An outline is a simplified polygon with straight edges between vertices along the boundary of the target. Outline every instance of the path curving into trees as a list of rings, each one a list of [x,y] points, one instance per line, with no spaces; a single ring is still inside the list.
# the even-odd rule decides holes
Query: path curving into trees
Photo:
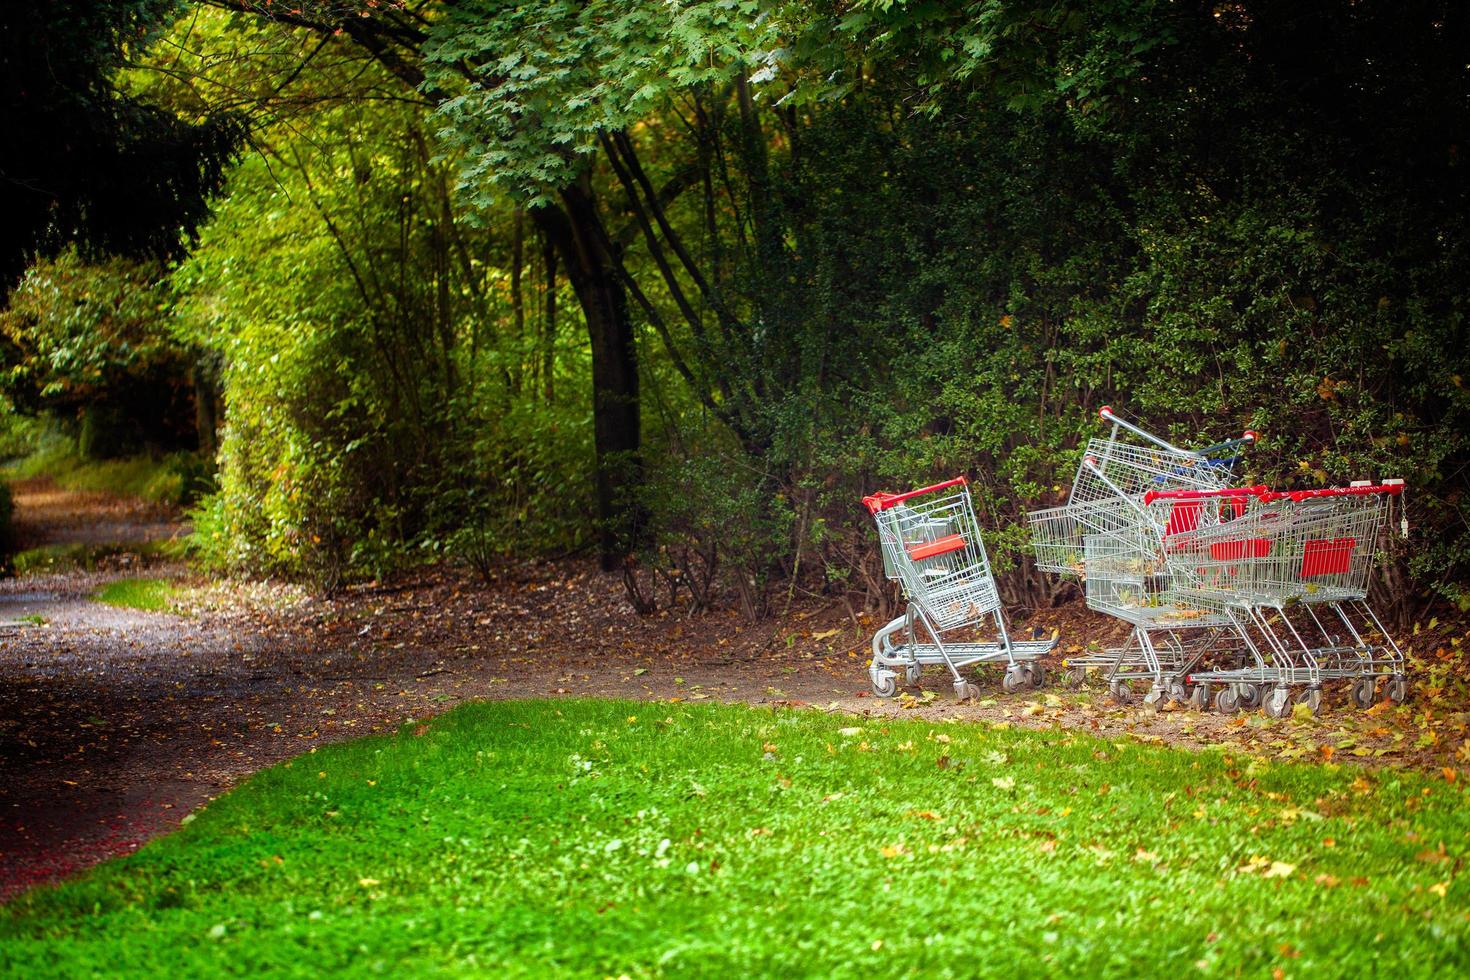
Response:
[[[1371,715],[1330,704],[1321,723],[1263,725],[1256,719],[1114,707],[1100,691],[1047,690],[1008,695],[987,680],[979,702],[959,704],[938,672],[904,698],[883,702],[868,695],[865,665],[873,621],[854,622],[838,604],[796,600],[784,615],[753,623],[732,608],[699,615],[633,613],[618,574],[601,572],[595,560],[504,563],[487,584],[458,569],[428,567],[395,581],[354,587],[331,599],[315,599],[282,584],[205,580],[179,563],[151,561],[112,546],[94,571],[77,569],[0,581],[0,713],[0,900],[135,849],[254,772],[329,742],[390,730],[474,698],[613,697],[654,702],[718,700],[952,721],[1081,729],[1110,736],[1197,746],[1220,745],[1270,757],[1334,759],[1374,765],[1458,766],[1454,717],[1429,706]],[[17,494],[18,518],[30,540],[59,541],[104,527],[125,544],[177,520],[130,500],[24,484]],[[176,587],[176,612],[144,612],[101,604],[93,596],[108,581],[140,576],[169,579]],[[1104,633],[1106,622],[1075,616],[1036,622],[1063,631],[1062,648]],[[1423,724],[1435,725],[1436,743],[1412,748]]]

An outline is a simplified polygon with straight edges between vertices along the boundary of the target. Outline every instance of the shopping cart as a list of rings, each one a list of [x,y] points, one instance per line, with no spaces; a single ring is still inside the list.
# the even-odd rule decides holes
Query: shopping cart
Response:
[[[1216,709],[1227,713],[1262,701],[1268,716],[1285,717],[1296,700],[1319,712],[1324,681],[1348,679],[1351,701],[1363,708],[1373,703],[1379,681],[1386,678],[1386,692],[1393,701],[1403,701],[1409,692],[1402,653],[1366,600],[1378,537],[1391,501],[1403,492],[1402,480],[1379,484],[1277,493],[1257,487],[1241,489],[1233,500],[1240,509],[1228,520],[1178,534],[1167,543],[1165,557],[1172,570],[1175,593],[1181,600],[1228,617],[1249,654],[1247,664],[1190,671],[1189,682],[1200,686],[1206,701],[1213,686]],[[1205,503],[1209,495],[1196,491],[1166,491],[1145,495],[1147,504]]]
[[[1209,493],[1227,487],[1241,448],[1254,443],[1258,435],[1248,429],[1241,437],[1195,450],[1183,449],[1124,420],[1105,405],[1098,416],[1113,426],[1107,438],[1089,439],[1066,505],[1028,514],[1038,569],[1082,578],[1088,606],[1126,621],[1134,627],[1125,646],[1066,659],[1066,680],[1080,685],[1091,670],[1102,670],[1114,699],[1126,704],[1134,698],[1134,684],[1147,683],[1146,704],[1159,705],[1167,696],[1184,701],[1195,695],[1185,678],[1202,654],[1218,645],[1210,639],[1232,626],[1228,615],[1190,603],[1174,591],[1163,545],[1170,536],[1210,523],[1214,512],[1201,501],[1170,501],[1154,508],[1144,502],[1145,494],[1179,490]],[[1206,629],[1204,642],[1189,634]]]
[[[906,612],[878,630],[873,639],[870,677],[874,693],[883,698],[895,695],[899,670],[910,685],[917,682],[924,665],[942,664],[949,670],[958,698],[977,696],[980,690],[959,671],[977,664],[1004,664],[1003,687],[1008,692],[1042,685],[1045,673],[1037,660],[1053,648],[1055,639],[1018,641],[1010,639],[1000,600],[965,478],[959,478],[900,494],[881,492],[862,499],[877,524],[886,577],[899,582],[907,599]],[[994,640],[963,642],[954,638],[961,630],[975,630],[993,620]],[[920,627],[929,642],[921,642]]]

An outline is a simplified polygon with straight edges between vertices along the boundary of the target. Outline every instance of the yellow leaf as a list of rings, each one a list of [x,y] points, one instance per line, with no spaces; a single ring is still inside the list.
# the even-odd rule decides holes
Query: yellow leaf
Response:
[[[367,877],[359,878],[359,885],[365,888],[377,886],[381,883],[378,879]]]
[[[1443,899],[1446,895],[1449,883],[1448,881],[1443,881],[1430,886],[1429,890]]]
[[[1290,876],[1295,870],[1295,865],[1278,861],[1273,861],[1270,866],[1263,874],[1263,878],[1285,878]]]
[[[817,641],[828,639],[837,635],[841,631],[838,629],[832,629],[830,630],[812,634],[812,639]]]

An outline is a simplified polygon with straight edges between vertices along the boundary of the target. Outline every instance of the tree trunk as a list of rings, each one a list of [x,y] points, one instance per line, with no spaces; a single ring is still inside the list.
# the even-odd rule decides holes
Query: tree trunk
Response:
[[[636,544],[642,525],[637,504],[630,496],[641,480],[641,438],[637,352],[624,286],[616,273],[618,256],[599,218],[591,189],[585,181],[561,190],[562,208],[543,206],[532,210],[533,219],[555,246],[566,267],[567,276],[583,310],[591,346],[597,511],[599,520],[599,549],[604,569],[614,569]]]
[[[518,207],[514,210],[512,233],[511,298],[516,349],[515,368],[511,376],[511,388],[515,394],[519,394],[521,389],[521,377],[524,360],[524,334],[525,322],[522,284],[524,260],[524,226],[522,209]]]
[[[543,263],[545,276],[544,315],[542,328],[541,377],[544,400],[549,404],[555,401],[555,386],[554,382],[557,305],[557,252],[551,240],[543,235]]]
[[[215,458],[218,446],[217,440],[220,386],[217,365],[201,362],[194,363],[191,373],[194,391],[195,417],[198,450],[200,455],[210,460]]]

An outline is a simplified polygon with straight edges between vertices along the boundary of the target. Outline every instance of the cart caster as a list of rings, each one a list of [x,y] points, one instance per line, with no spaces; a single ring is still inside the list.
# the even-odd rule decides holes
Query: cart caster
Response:
[[[1027,677],[1029,685],[1033,689],[1038,689],[1044,686],[1046,678],[1045,671],[1042,665],[1038,662],[1032,661],[1022,665],[1024,671]]]
[[[1271,690],[1265,698],[1264,705],[1264,713],[1269,717],[1275,719],[1282,719],[1290,716],[1292,712],[1292,701],[1290,692],[1285,686],[1280,686]]]
[[[1402,704],[1407,700],[1409,693],[1409,685],[1408,678],[1403,675],[1394,675],[1389,682],[1387,689],[1387,696],[1394,704]]]
[[[1218,691],[1214,698],[1214,706],[1217,712],[1223,715],[1234,715],[1240,708],[1239,697],[1235,690],[1227,686]]]
[[[1295,704],[1306,704],[1314,717],[1320,715],[1324,699],[1324,695],[1321,687],[1304,689],[1295,699]]]
[[[1155,684],[1150,687],[1148,692],[1144,697],[1142,701],[1142,706],[1146,709],[1153,711],[1158,711],[1162,709],[1167,701],[1167,696],[1163,687],[1159,684]]]
[[[1133,702],[1134,697],[1134,693],[1129,682],[1122,680],[1115,680],[1109,684],[1109,691],[1114,701],[1121,705],[1127,705]]]
[[[892,698],[897,692],[897,681],[895,673],[891,670],[874,667],[870,672],[870,679],[873,693],[880,698]]]
[[[905,681],[909,686],[913,686],[917,685],[920,679],[922,671],[922,666],[916,663],[905,665]]]
[[[1261,707],[1267,698],[1268,686],[1243,683],[1235,685],[1235,691],[1240,708],[1248,711]]]
[[[1192,697],[1192,691],[1191,686],[1182,681],[1176,679],[1168,683],[1168,689],[1169,699],[1182,705],[1189,703]]]
[[[1371,707],[1376,701],[1376,678],[1369,676],[1356,679],[1352,684],[1350,690],[1350,697],[1352,702],[1357,708],[1364,709]]]
[[[1067,667],[1061,675],[1063,684],[1068,688],[1074,690],[1080,689],[1085,685],[1087,673],[1086,667]]]
[[[1006,668],[1002,681],[1002,689],[1009,694],[1014,694],[1028,685],[1029,679],[1023,665],[1019,664],[1012,664]]]
[[[1199,712],[1205,712],[1209,710],[1212,698],[1211,686],[1207,683],[1196,683],[1190,691],[1190,705]]]

